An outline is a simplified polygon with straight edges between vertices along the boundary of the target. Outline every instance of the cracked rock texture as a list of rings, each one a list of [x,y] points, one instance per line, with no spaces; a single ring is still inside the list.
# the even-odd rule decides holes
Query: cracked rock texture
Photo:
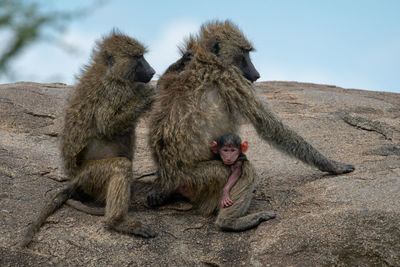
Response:
[[[204,218],[187,208],[187,204],[166,206],[156,210],[145,207],[145,198],[154,177],[135,179],[129,215],[147,224],[159,234],[155,239],[144,239],[108,231],[103,227],[102,218],[85,214],[65,205],[49,218],[27,249],[14,248],[30,221],[35,218],[47,199],[69,179],[63,173],[60,162],[58,141],[63,111],[72,87],[61,84],[24,83],[0,84],[0,266],[198,266],[400,266],[400,94],[347,90],[333,86],[288,82],[267,82],[255,83],[259,95],[269,101],[281,118],[329,158],[356,165],[356,170],[349,174],[337,176],[326,174],[278,151],[260,139],[251,125],[243,124],[240,135],[251,144],[247,155],[256,167],[259,182],[250,210],[273,209],[277,212],[277,218],[263,223],[255,229],[240,233],[219,232],[213,225],[214,217]],[[134,178],[155,171],[146,142],[147,127],[145,117],[137,128],[138,140],[133,166]]]

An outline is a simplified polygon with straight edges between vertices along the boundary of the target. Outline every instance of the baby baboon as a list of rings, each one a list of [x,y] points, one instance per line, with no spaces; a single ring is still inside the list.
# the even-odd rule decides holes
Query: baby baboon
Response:
[[[245,154],[248,148],[248,141],[242,141],[238,135],[229,133],[221,136],[211,143],[212,152],[226,165],[230,167],[231,173],[229,177],[227,182],[223,188],[221,204],[221,207],[229,207],[234,203],[230,197],[230,191],[233,186],[241,176],[243,162],[248,160]]]
[[[69,185],[57,193],[42,210],[38,218],[29,227],[21,245],[26,246],[48,216],[52,213],[76,192],[80,191],[100,202],[105,202],[105,223],[108,228],[121,232],[146,237],[156,236],[148,227],[136,221],[126,218],[130,197],[130,183],[132,172],[133,147],[135,142],[135,127],[139,117],[150,108],[154,98],[154,90],[148,83],[154,74],[154,70],[143,57],[146,50],[138,41],[118,32],[114,31],[109,35],[99,42],[93,52],[91,64],[86,67],[69,101],[69,105],[66,110],[64,127],[62,132],[61,143],[62,156],[65,170],[70,179]]]
[[[189,200],[195,203],[203,214],[208,215],[219,209],[216,223],[221,229],[238,231],[248,229],[257,225],[262,221],[275,216],[273,212],[261,212],[244,216],[248,209],[254,186],[255,173],[248,161],[243,162],[241,177],[231,190],[232,206],[220,210],[221,192],[231,170],[219,160],[215,160],[209,148],[210,142],[226,132],[237,133],[240,118],[243,117],[252,123],[261,137],[287,153],[315,166],[321,170],[336,174],[346,173],[354,170],[353,166],[329,160],[281,121],[265,101],[256,95],[252,83],[259,78],[259,74],[251,62],[249,53],[254,48],[239,29],[230,22],[214,22],[203,25],[198,35],[190,38],[186,44],[186,49],[192,53],[191,61],[185,64],[182,71],[167,73],[160,78],[158,96],[152,108],[149,139],[154,158],[159,170],[159,177],[156,184],[157,189],[148,196],[148,203],[153,206],[161,205],[169,198],[170,194],[183,185],[189,187],[188,191],[193,193]]]
[[[221,207],[226,207],[231,206],[233,202],[230,197],[229,193],[232,187],[237,181],[241,177],[242,167],[243,161],[247,161],[247,157],[244,153],[247,151],[248,145],[247,141],[242,142],[240,137],[235,134],[228,133],[221,136],[216,140],[212,141],[211,145],[211,149],[217,159],[221,160],[224,164],[230,168],[231,172],[227,181],[223,189],[222,194]],[[184,184],[177,189],[177,193],[178,193],[190,199],[192,193],[190,188]]]

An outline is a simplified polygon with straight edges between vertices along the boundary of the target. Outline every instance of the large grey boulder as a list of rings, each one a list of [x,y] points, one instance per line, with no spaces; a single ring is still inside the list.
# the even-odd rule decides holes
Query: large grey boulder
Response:
[[[259,95],[268,100],[282,119],[327,156],[333,159],[356,165],[356,170],[349,174],[337,176],[326,174],[278,151],[260,139],[251,124],[242,125],[241,138],[249,141],[248,157],[255,165],[260,180],[250,210],[275,209],[278,218],[263,223],[257,228],[241,233],[220,232],[213,225],[213,217],[203,218],[185,206],[170,205],[156,210],[146,208],[145,198],[154,177],[138,178],[143,175],[155,171],[146,142],[146,117],[137,128],[138,139],[134,162],[134,194],[129,215],[151,226],[159,235],[153,239],[146,239],[110,232],[103,228],[102,218],[85,214],[65,205],[47,220],[28,248],[20,249],[14,246],[21,237],[29,222],[35,218],[47,199],[68,180],[62,171],[58,142],[64,108],[72,87],[61,84],[16,83],[0,85],[0,266],[45,266],[49,265],[74,266],[194,266],[400,266],[400,94],[358,90],[347,90],[333,86],[288,82],[263,82],[256,85]]]

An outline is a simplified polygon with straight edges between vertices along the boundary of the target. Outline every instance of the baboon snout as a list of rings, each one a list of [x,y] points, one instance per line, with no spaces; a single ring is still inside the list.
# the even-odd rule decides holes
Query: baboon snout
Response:
[[[254,76],[252,79],[252,83],[253,82],[259,79],[260,78],[260,74],[257,72],[259,71],[255,71]]]
[[[139,57],[138,65],[136,71],[136,80],[142,82],[146,83],[150,81],[154,75],[155,73],[155,71],[150,65],[144,58],[145,57],[141,57],[140,59]]]

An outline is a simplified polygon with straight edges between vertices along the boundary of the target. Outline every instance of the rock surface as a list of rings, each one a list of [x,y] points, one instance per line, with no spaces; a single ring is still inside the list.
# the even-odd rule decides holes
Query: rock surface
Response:
[[[145,197],[151,185],[152,177],[136,179],[129,217],[136,217],[159,233],[155,239],[144,239],[107,231],[103,226],[101,217],[90,216],[65,205],[49,218],[27,249],[21,249],[14,247],[31,220],[35,218],[47,199],[67,180],[61,168],[58,143],[63,110],[72,87],[61,84],[20,83],[0,85],[0,266],[148,266],[331,266],[400,266],[400,94],[343,89],[333,86],[288,82],[263,82],[255,84],[259,95],[269,101],[282,119],[329,158],[356,165],[354,173],[337,176],[326,174],[280,152],[260,139],[251,125],[243,124],[241,131],[241,138],[249,141],[248,157],[255,165],[260,180],[250,210],[275,209],[278,218],[263,223],[257,228],[241,233],[220,232],[214,227],[213,218],[203,218],[194,211],[170,205],[153,211],[145,206]],[[133,170],[135,178],[153,172],[154,168],[146,142],[146,118],[137,127],[138,138]]]

